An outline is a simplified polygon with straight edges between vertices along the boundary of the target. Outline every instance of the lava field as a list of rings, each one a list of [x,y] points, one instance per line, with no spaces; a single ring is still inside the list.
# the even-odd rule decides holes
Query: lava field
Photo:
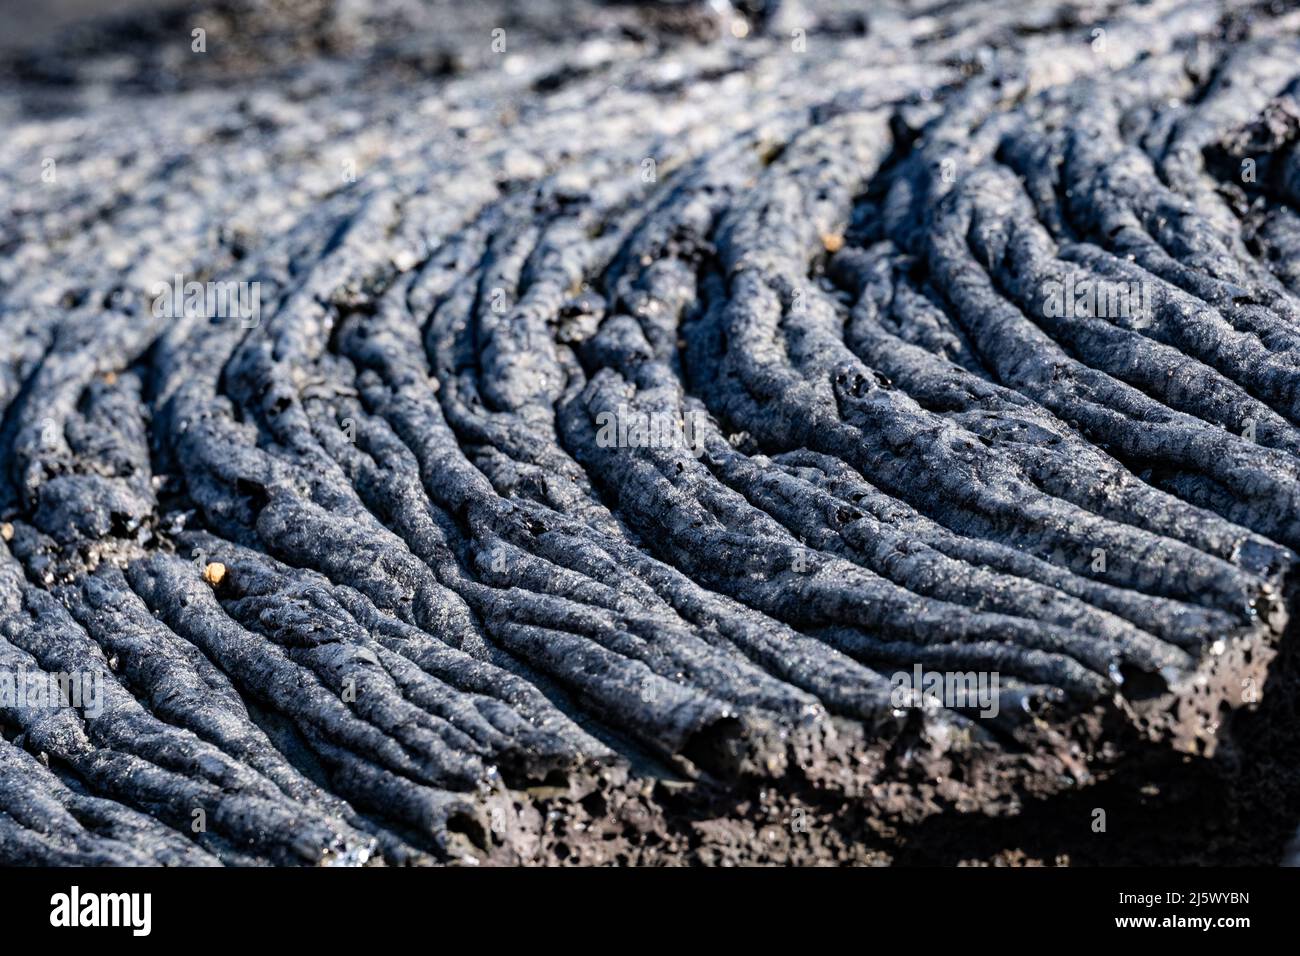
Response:
[[[1290,620],[1300,539],[1300,5],[1294,2],[735,2],[204,0],[83,22],[0,63],[0,864],[44,865],[1278,863],[1300,817],[1300,697]]]

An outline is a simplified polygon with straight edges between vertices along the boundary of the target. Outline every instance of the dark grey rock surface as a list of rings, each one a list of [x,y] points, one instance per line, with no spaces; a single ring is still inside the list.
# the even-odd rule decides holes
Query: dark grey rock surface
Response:
[[[440,3],[216,0],[86,23],[0,63],[0,687],[65,680],[57,700],[12,700],[0,710],[0,862],[58,864],[1276,862],[1300,812],[1300,750],[1288,624],[1300,524],[1300,9],[1293,2],[1018,3]],[[896,673],[988,678],[991,697],[916,708],[898,698]],[[69,676],[96,694],[73,700]]]

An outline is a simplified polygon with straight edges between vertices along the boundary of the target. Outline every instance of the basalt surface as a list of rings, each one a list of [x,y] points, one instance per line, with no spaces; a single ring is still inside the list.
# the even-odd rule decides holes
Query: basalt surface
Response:
[[[10,701],[0,712],[0,862],[52,864],[1276,862],[1300,812],[1295,673],[1288,623],[1300,529],[1300,11],[1290,2],[743,4],[214,2],[84,26],[0,68],[0,680],[91,676],[96,700]],[[896,673],[981,675],[994,681],[991,699],[920,706],[897,695]]]

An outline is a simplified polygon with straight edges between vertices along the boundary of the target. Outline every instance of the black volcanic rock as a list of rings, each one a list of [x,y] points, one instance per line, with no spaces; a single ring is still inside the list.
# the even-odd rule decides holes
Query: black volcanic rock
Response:
[[[1300,809],[1288,620],[1300,521],[1300,13],[1286,4],[1214,2],[962,4],[728,3],[261,3],[219,0],[77,29],[0,67],[0,522],[0,688],[62,683],[63,701],[9,700],[0,711],[0,862],[58,864],[1076,862],[1276,861]],[[917,707],[898,684],[918,673],[974,682],[986,696]],[[1087,840],[1096,807],[1144,829],[1120,850]]]

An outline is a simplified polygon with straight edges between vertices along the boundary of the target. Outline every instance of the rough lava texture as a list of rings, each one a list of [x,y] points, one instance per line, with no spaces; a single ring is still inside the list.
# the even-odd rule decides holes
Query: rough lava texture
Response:
[[[119,22],[93,21],[0,67],[0,679],[92,674],[100,698],[0,708],[0,862],[48,864],[471,864],[1276,862],[1300,812],[1295,666],[1287,632],[1300,520],[1300,16],[1295,2],[625,3],[213,0]],[[997,711],[900,706],[890,676],[916,668],[998,676]],[[229,294],[200,302],[159,290],[188,282]],[[1085,297],[1100,288],[1138,290],[1139,308]]]

